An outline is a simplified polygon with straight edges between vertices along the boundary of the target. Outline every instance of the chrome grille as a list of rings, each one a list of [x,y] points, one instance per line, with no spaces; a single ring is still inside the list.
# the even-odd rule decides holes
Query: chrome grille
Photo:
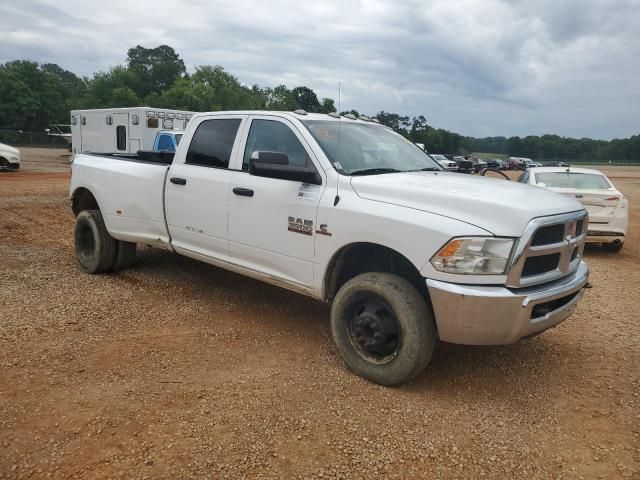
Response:
[[[537,246],[551,244],[560,242],[564,239],[565,225],[563,224],[557,224],[539,228],[535,233],[532,239],[531,244],[533,246]]]
[[[560,260],[560,253],[554,253],[552,254],[528,257],[525,262],[522,273],[522,277],[528,277],[541,274],[553,270],[557,268]]]
[[[555,280],[565,276],[577,269],[582,257],[586,236],[584,226],[588,220],[586,210],[569,214],[538,218],[530,222],[518,244],[511,265],[506,284],[511,287],[523,287]]]

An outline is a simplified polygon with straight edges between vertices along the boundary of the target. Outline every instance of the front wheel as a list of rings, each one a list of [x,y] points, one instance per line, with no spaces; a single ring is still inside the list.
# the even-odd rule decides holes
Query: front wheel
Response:
[[[383,385],[395,385],[407,382],[425,369],[431,358],[436,344],[437,336],[432,315],[425,300],[416,289],[406,280],[394,274],[370,272],[360,275],[348,281],[338,292],[333,302],[331,314],[331,326],[333,338],[341,356],[349,368],[357,374],[373,382]]]

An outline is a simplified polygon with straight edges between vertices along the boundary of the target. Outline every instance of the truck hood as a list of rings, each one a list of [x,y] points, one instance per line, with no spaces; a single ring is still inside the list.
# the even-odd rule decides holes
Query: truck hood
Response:
[[[583,206],[575,200],[544,189],[512,181],[456,173],[438,172],[405,172],[352,177],[351,184],[357,195],[362,198],[411,208],[456,219],[484,229],[497,236],[520,237],[531,218],[567,213],[582,210]]]

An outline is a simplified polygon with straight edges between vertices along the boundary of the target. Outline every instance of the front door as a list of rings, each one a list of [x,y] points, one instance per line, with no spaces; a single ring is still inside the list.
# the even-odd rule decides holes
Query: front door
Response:
[[[228,168],[238,150],[241,126],[246,117],[241,115],[230,115],[202,119],[196,129],[190,142],[185,156],[176,157],[168,175],[166,186],[166,218],[173,245],[177,252],[187,255],[196,254],[226,261],[228,254],[227,217],[228,190],[233,171]]]
[[[312,166],[320,172],[304,139],[292,124],[283,119],[265,116],[257,116],[252,118],[245,145],[241,170],[234,172],[229,193],[229,250],[233,261],[246,268],[251,269],[306,289],[313,281],[314,243],[318,205],[325,185],[311,185],[296,181],[254,176],[247,173],[253,152],[263,151],[285,153],[291,166]]]

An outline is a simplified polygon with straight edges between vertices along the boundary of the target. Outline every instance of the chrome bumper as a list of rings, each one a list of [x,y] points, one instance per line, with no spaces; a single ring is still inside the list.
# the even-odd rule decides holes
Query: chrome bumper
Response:
[[[516,289],[497,286],[477,286],[455,284],[428,279],[426,281],[433,306],[440,339],[447,342],[472,345],[504,345],[513,343],[524,337],[541,332],[558,324],[570,316],[574,311],[583,294],[588,278],[588,267],[581,261],[575,272],[561,279],[546,284]]]

